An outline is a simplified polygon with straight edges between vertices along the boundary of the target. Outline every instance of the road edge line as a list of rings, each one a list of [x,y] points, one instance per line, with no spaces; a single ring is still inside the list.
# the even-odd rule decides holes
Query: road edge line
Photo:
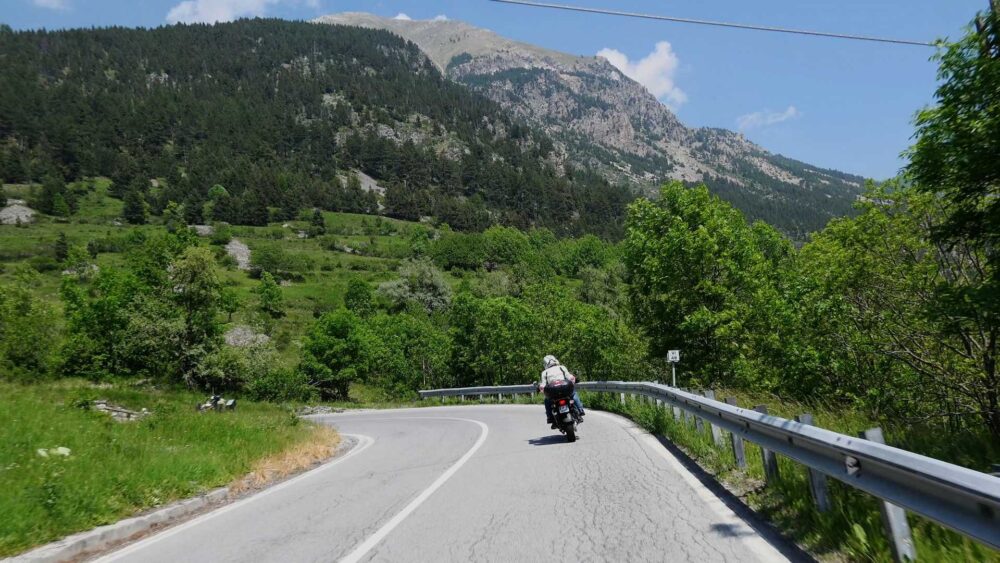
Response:
[[[484,444],[489,433],[489,427],[483,422],[471,419],[453,418],[455,420],[461,420],[479,425],[482,431],[478,439],[468,451],[405,507],[363,542],[352,550],[349,554],[340,559],[340,563],[355,563],[361,560],[414,511],[457,472],[478,450]]]
[[[357,439],[357,443],[347,452],[330,461],[287,480],[257,492],[163,531],[100,557],[95,561],[103,563],[108,563],[119,560],[161,540],[171,537],[185,530],[288,487],[301,481],[314,476],[351,458],[365,450],[374,443],[374,439],[366,435],[354,434],[341,434],[341,436]],[[88,546],[91,550],[97,546]]]

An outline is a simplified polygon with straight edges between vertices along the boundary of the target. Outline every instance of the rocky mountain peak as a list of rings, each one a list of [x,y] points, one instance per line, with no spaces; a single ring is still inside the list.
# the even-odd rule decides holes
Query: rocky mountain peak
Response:
[[[642,85],[628,77],[603,57],[572,55],[505,38],[493,32],[458,21],[388,19],[364,13],[346,13],[320,17],[317,22],[388,30],[416,44],[446,76],[497,102],[510,113],[547,133],[555,141],[557,150],[568,162],[597,170],[613,182],[625,182],[650,189],[668,180],[708,184],[715,192],[738,205],[751,217],[783,222],[767,215],[777,208],[789,208],[793,218],[784,229],[797,235],[820,227],[831,217],[848,213],[861,188],[862,178],[834,171],[824,170],[771,153],[739,133],[718,128],[689,128]]]

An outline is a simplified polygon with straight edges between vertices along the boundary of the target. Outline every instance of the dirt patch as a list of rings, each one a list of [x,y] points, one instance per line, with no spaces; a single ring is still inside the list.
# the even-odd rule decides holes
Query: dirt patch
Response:
[[[309,440],[289,450],[264,459],[256,463],[248,475],[232,483],[229,487],[230,495],[236,495],[251,490],[262,488],[276,481],[284,479],[293,474],[303,471],[330,458],[337,451],[341,438],[335,430],[326,426],[318,426],[311,436]]]
[[[234,238],[225,246],[225,248],[228,254],[234,258],[237,263],[237,267],[242,270],[249,270],[251,265],[251,250],[246,244]]]

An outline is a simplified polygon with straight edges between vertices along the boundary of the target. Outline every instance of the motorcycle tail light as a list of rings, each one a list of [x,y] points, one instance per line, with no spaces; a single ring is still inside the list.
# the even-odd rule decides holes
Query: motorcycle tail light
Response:
[[[568,404],[566,403],[568,402],[564,399],[563,399],[559,401],[560,406]]]

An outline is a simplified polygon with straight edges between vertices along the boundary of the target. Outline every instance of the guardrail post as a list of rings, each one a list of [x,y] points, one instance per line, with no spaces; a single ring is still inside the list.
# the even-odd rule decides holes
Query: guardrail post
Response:
[[[623,407],[626,403],[625,393],[620,393],[620,402]]]
[[[730,432],[732,449],[736,464],[741,469],[746,467],[746,462],[744,442],[743,438],[739,434]],[[730,405],[736,407],[738,406],[736,398],[732,397],[727,397],[725,402]]]
[[[885,501],[879,501],[884,525],[889,538],[892,552],[895,562],[916,561],[916,550],[912,539],[910,527],[908,523],[905,510],[900,507]],[[877,427],[861,432],[860,437],[876,443],[885,444],[882,429]]]
[[[823,512],[829,511],[831,507],[826,478],[824,474],[811,468],[808,468],[810,487],[810,491],[818,511]],[[813,416],[809,413],[805,413],[795,417],[796,421],[802,424],[809,425],[813,425]]]
[[[714,444],[718,447],[722,447],[724,444],[724,442],[721,429],[717,426],[713,424],[710,424],[710,430],[713,440]],[[709,399],[714,400],[716,398],[714,390],[707,390],[704,392],[704,396]]]
[[[673,413],[673,417],[675,421],[679,421],[681,418],[681,411],[679,407],[673,406],[672,409]]]
[[[775,453],[765,448],[761,447],[763,466],[767,483],[770,484],[777,481],[780,478],[776,455]],[[768,409],[766,405],[758,405],[753,409],[763,414],[768,414]]]
[[[460,402],[464,402],[465,400],[465,395],[461,395],[459,396]]]
[[[692,420],[691,420],[693,415],[686,409],[682,409],[682,413],[684,420],[685,424],[689,426],[691,424]],[[690,392],[689,388],[681,388],[682,391],[686,392]]]

